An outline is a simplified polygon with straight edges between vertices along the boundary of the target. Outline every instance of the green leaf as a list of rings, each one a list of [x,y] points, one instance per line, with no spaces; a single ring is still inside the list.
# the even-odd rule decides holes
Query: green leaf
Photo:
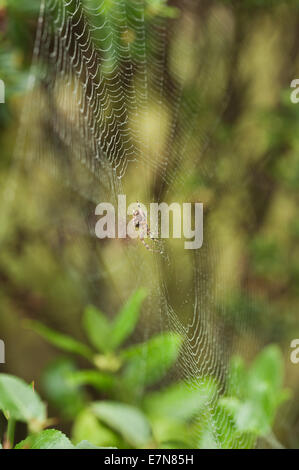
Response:
[[[211,379],[202,379],[198,381],[194,380],[187,382],[182,382],[174,384],[160,391],[148,394],[144,402],[144,406],[147,413],[152,416],[162,416],[184,422],[189,420],[196,415],[216,396],[217,390],[217,384]]]
[[[83,441],[79,443],[76,447],[76,449],[86,449],[90,450],[93,449],[97,450],[110,449],[118,449],[115,447],[102,447],[96,446],[92,444],[88,441],[87,440],[83,440]]]
[[[8,413],[10,418],[27,423],[37,428],[41,428],[44,424],[46,420],[46,408],[37,393],[33,390],[31,386],[27,384],[22,380],[13,376],[4,374],[0,374],[0,409],[6,414]]]
[[[92,351],[84,344],[68,336],[55,331],[49,328],[38,322],[27,321],[26,324],[35,332],[41,336],[51,344],[62,350],[72,353],[80,355],[90,360],[92,359],[93,355]]]
[[[113,323],[112,327],[111,346],[113,350],[117,349],[133,332],[135,328],[139,318],[141,306],[143,302],[147,295],[147,292],[143,289],[139,289],[134,293],[125,305],[117,316]]]
[[[238,398],[232,397],[222,397],[219,401],[219,403],[220,407],[224,408],[231,416],[235,417],[239,411],[239,410],[241,406],[241,402]]]
[[[18,449],[73,449],[75,448],[69,439],[61,432],[57,430],[45,430],[38,434],[35,434],[30,436],[18,444],[15,448]]]
[[[220,400],[219,404],[223,409],[227,411],[234,420],[236,427],[240,433],[250,433],[256,436],[265,436],[270,432],[272,423],[273,415],[269,416],[267,412],[267,399],[268,391],[264,398],[266,403],[262,403],[260,397],[257,402],[249,399],[243,402],[242,402],[236,398],[230,397],[225,397]]]
[[[247,372],[245,366],[244,360],[239,356],[234,356],[231,360],[228,380],[228,384],[227,395],[237,396],[242,397],[246,395],[247,391]]]
[[[193,440],[193,436],[194,430],[189,426],[182,422],[177,420],[170,417],[169,416],[166,420],[164,415],[160,417],[157,415],[153,417],[150,417],[150,421],[155,441],[159,443],[159,448],[167,448],[171,449],[176,448],[180,449],[189,448],[194,448]]]
[[[83,317],[83,325],[86,332],[88,336],[89,340],[94,347],[101,352],[107,352],[111,351],[111,326],[107,320],[105,315],[93,306],[88,306],[85,310]]]
[[[221,407],[227,411],[233,418],[238,431],[242,433],[250,433],[256,436],[264,436],[270,433],[273,425],[277,409],[281,402],[289,397],[288,391],[282,389],[283,379],[283,361],[281,353],[278,347],[274,345],[270,345],[263,350],[257,357],[251,365],[249,371],[245,371],[243,362],[236,358],[233,360],[232,375],[228,389],[228,393],[236,396],[222,398],[219,403]],[[240,383],[240,389],[238,389],[238,380]]]
[[[101,352],[107,353],[116,350],[131,334],[134,330],[139,317],[141,305],[147,294],[145,290],[141,289],[133,294],[112,323],[109,322],[105,314],[100,311],[96,308],[92,306],[87,307],[84,313],[83,320],[83,324],[89,339],[92,345]]]
[[[283,379],[283,359],[280,349],[274,345],[270,345],[263,350],[257,357],[251,366],[248,373],[247,388],[247,394],[248,398],[239,411],[237,419],[237,423],[240,428],[247,428],[251,431],[255,432],[259,435],[264,435],[269,433],[274,422],[276,411],[282,400],[286,398],[286,394],[282,391]]]
[[[75,385],[90,385],[97,389],[101,391],[109,391],[114,388],[115,384],[115,378],[111,375],[107,373],[94,370],[81,370],[79,371],[75,371],[68,374],[68,378],[69,382]]]
[[[80,413],[74,423],[72,431],[72,438],[75,444],[84,441],[89,441],[93,445],[102,447],[111,446],[117,446],[119,443],[119,439],[117,435],[110,429],[105,425],[99,421],[90,409],[86,409]]]
[[[197,447],[201,449],[227,449],[252,448],[254,444],[254,438],[249,435],[241,435],[238,431],[229,413],[223,408],[216,405],[216,407],[206,409],[204,417],[202,415],[200,437]]]
[[[265,383],[269,386],[273,393],[277,393],[281,389],[283,381],[283,359],[279,348],[274,345],[270,345],[263,350],[257,357],[251,366],[248,375],[248,386],[249,388],[248,393],[254,395],[256,389],[261,383]]]
[[[42,376],[42,384],[47,400],[57,408],[67,418],[74,418],[83,408],[85,400],[84,394],[83,392],[76,383],[69,380],[69,376],[76,373],[76,366],[72,360],[64,358],[57,359],[47,367]]]
[[[144,446],[149,443],[152,437],[150,426],[146,417],[139,409],[132,406],[114,402],[103,401],[93,403],[91,408],[93,412],[99,419],[117,432],[130,444],[139,448]]]
[[[130,390],[133,387],[152,385],[159,381],[175,363],[178,357],[180,348],[182,343],[182,339],[179,335],[172,333],[163,333],[152,338],[145,343],[133,346],[121,352],[121,358],[128,363],[124,371],[123,378],[124,383]]]

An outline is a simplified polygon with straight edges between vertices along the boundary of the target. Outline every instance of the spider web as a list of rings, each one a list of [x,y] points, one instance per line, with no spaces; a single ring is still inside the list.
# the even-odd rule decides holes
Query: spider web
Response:
[[[88,267],[81,268],[74,258],[67,262],[90,288],[87,301],[104,306],[112,301],[106,291],[113,289],[120,304],[139,286],[147,288],[149,295],[138,331],[139,339],[145,340],[158,332],[171,330],[180,334],[184,341],[179,359],[171,374],[172,380],[192,379],[192,386],[199,389],[207,380],[218,385],[217,390],[208,396],[194,436],[194,441],[199,447],[203,425],[209,426],[215,446],[219,447],[230,424],[229,418],[217,409],[219,394],[225,392],[229,371],[228,364],[233,353],[242,351],[240,344],[235,344],[234,331],[226,327],[223,299],[231,293],[223,292],[222,283],[213,273],[220,257],[212,228],[205,229],[203,247],[191,253],[183,248],[183,241],[169,240],[163,244],[164,255],[149,253],[137,242],[118,241],[101,242],[93,238],[95,205],[102,201],[116,203],[118,194],[125,194],[129,202],[180,202],[201,201],[201,179],[213,181],[214,171],[210,150],[213,145],[213,137],[223,117],[230,94],[229,78],[233,60],[234,25],[229,10],[220,3],[188,0],[167,4],[162,0],[42,0],[33,62],[31,88],[25,109],[18,146],[19,161],[25,162],[25,168],[35,168],[38,161],[45,172],[54,176],[56,190],[51,199],[51,209],[44,203],[40,183],[31,189],[34,198],[39,197],[46,208],[47,229],[54,223],[60,232],[71,234],[72,253],[79,253],[82,248],[90,254]],[[229,441],[229,447],[246,447],[249,441],[242,437]],[[239,334],[245,328],[246,323],[241,315],[235,320]],[[64,188],[69,187],[69,198]]]

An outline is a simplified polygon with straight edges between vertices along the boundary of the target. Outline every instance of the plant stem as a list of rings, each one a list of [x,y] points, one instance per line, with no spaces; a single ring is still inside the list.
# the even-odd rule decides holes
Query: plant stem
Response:
[[[7,440],[11,448],[13,448],[14,444],[14,439],[16,422],[14,419],[10,418],[8,421],[7,432]]]

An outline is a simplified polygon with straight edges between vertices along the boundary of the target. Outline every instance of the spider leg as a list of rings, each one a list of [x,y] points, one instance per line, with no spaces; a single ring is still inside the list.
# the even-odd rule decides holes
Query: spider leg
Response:
[[[156,240],[158,239],[151,231],[148,225],[146,225],[146,232],[148,237],[152,240]]]
[[[153,251],[150,247],[145,241],[144,238],[140,238],[140,239],[142,243],[146,248],[148,251]]]
[[[141,207],[139,202],[137,200],[137,204],[140,209],[140,212],[141,218],[136,219],[138,218],[133,219],[134,221],[135,228],[138,228],[139,232],[139,238],[142,243],[148,251],[154,252],[162,254],[163,253],[161,250],[157,250],[152,248],[145,242],[144,238],[149,237],[151,240],[156,241],[157,239],[151,232],[149,227],[146,221],[146,217],[144,213],[141,211]]]
[[[145,241],[143,237],[140,237],[140,240],[144,246],[145,246],[147,250],[154,253],[158,253],[162,254],[162,251],[161,250],[157,250],[150,247]]]

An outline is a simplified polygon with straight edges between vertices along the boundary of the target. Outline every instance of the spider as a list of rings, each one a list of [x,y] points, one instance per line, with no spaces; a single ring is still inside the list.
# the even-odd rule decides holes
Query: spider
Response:
[[[149,251],[163,253],[159,250],[155,250],[150,247],[145,241],[144,238],[149,237],[153,240],[157,240],[156,239],[153,235],[150,230],[150,228],[147,223],[147,218],[141,207],[140,203],[137,200],[137,203],[138,209],[134,210],[133,215],[132,213],[134,227],[139,230],[139,237],[144,246],[149,250]]]

